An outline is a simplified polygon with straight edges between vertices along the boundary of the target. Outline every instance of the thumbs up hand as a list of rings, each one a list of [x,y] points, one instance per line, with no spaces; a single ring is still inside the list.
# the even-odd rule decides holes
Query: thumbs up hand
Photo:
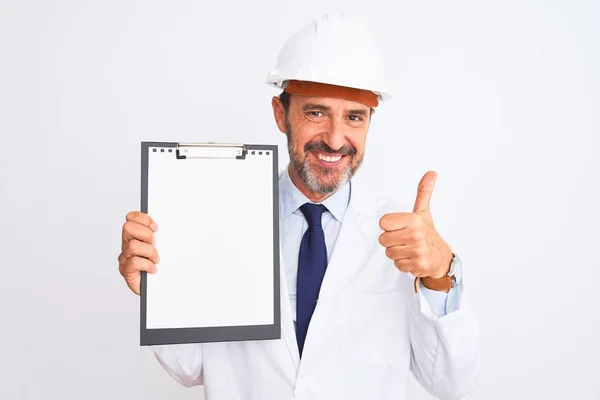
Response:
[[[429,171],[422,178],[419,184],[416,199],[412,213],[392,213],[384,215],[380,221],[380,227],[384,230],[379,239],[380,244],[385,247],[386,256],[394,261],[395,266],[402,272],[410,273],[416,277],[427,277],[435,279],[445,277],[449,270],[453,255],[449,246],[439,235],[435,229],[429,207],[437,175],[434,171]]]

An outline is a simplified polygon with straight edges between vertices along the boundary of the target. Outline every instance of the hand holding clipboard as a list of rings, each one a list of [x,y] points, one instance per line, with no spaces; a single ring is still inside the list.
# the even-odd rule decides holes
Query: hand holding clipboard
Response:
[[[159,260],[158,252],[155,246],[155,238],[154,234],[158,227],[156,223],[149,215],[139,211],[131,211],[126,216],[126,221],[123,226],[122,237],[122,251],[118,258],[119,264],[119,271],[124,278],[129,288],[136,294],[140,295],[141,272],[156,273]]]

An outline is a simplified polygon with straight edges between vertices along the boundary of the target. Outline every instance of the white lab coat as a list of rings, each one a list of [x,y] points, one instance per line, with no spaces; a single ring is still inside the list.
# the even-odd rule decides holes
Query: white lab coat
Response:
[[[423,294],[414,292],[413,277],[397,270],[378,241],[380,233],[379,220],[385,213],[407,211],[373,198],[353,181],[351,199],[322,284],[319,301],[311,321],[301,361],[299,357],[284,271],[281,266],[281,340],[153,346],[153,350],[160,363],[171,376],[185,386],[204,385],[206,400],[276,400],[307,399],[314,400],[355,399],[400,400],[406,398],[408,372],[412,371],[421,385],[439,399],[459,399],[472,389],[479,367],[479,338],[478,325],[468,305],[465,281],[462,290],[459,309],[441,318],[434,316]]]

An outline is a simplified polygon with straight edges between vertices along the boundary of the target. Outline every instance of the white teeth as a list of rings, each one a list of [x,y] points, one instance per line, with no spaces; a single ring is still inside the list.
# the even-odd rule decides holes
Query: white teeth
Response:
[[[318,154],[318,158],[321,160],[328,162],[336,162],[340,160],[341,159],[341,155],[335,156],[324,156],[320,154]]]

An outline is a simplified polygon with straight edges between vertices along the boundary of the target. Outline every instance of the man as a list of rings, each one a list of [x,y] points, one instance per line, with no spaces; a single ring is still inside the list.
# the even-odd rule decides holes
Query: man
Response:
[[[290,164],[280,177],[281,269],[281,340],[275,340],[156,346],[152,348],[159,362],[174,379],[187,386],[204,385],[207,400],[364,399],[406,399],[406,381],[410,370],[424,388],[440,399],[459,399],[472,389],[479,367],[479,341],[478,326],[467,302],[460,260],[435,230],[429,206],[436,176],[432,171],[425,174],[419,185],[413,211],[394,209],[390,203],[373,197],[351,179],[361,165],[370,120],[379,102],[390,97],[381,80],[381,61],[365,28],[343,15],[331,15],[316,20],[293,36],[284,46],[267,82],[285,90],[271,102],[278,129],[287,135]],[[159,257],[152,238],[158,224],[150,216],[139,212],[130,212],[123,227],[123,248],[119,258],[120,270],[131,290],[139,294],[140,271],[155,273]]]

